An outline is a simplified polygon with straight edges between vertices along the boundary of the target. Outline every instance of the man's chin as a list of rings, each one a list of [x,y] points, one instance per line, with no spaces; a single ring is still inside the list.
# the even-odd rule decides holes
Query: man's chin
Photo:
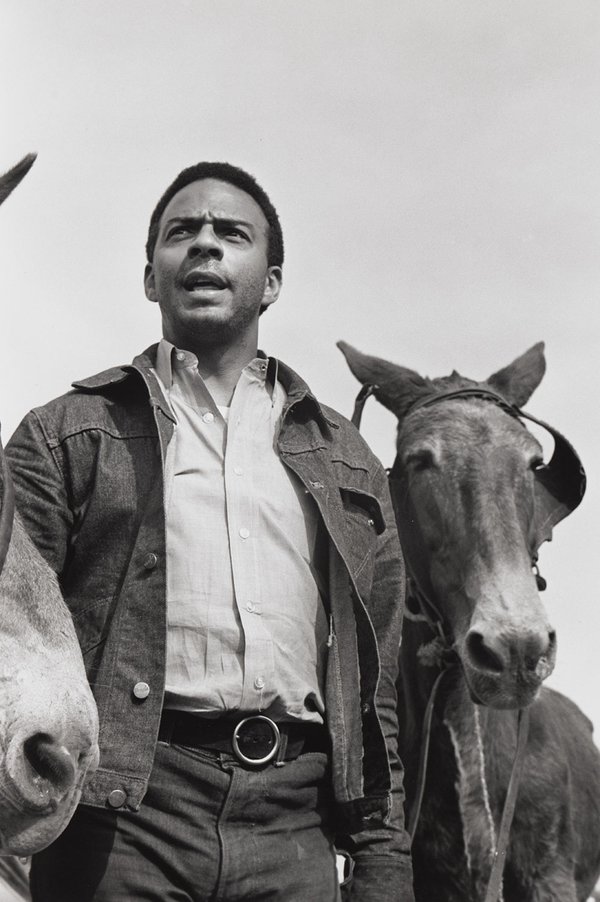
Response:
[[[191,341],[195,344],[216,344],[220,345],[238,343],[241,338],[246,335],[255,337],[257,331],[259,311],[249,316],[232,315],[231,311],[224,308],[220,305],[207,305],[192,311],[172,329],[165,329],[165,337],[177,346],[185,348]]]

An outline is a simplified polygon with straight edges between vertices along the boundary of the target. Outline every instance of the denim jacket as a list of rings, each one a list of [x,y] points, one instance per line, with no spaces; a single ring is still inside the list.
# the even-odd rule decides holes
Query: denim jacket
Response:
[[[84,790],[84,804],[124,806],[137,811],[145,793],[155,753],[165,679],[166,619],[165,522],[163,502],[163,459],[174,428],[173,418],[153,371],[156,349],[154,345],[127,366],[114,368],[74,384],[72,391],[27,415],[6,447],[13,474],[20,513],[36,545],[57,574],[76,628],[100,718],[101,765]],[[355,428],[342,416],[317,402],[304,382],[281,362],[277,374],[288,396],[277,441],[281,459],[299,478],[316,501],[329,539],[326,549],[332,636],[326,671],[325,702],[332,747],[332,778],[341,841],[357,863],[350,898],[372,902],[409,902],[413,899],[410,855],[403,820],[402,768],[397,751],[396,677],[404,597],[404,571],[385,472]]]

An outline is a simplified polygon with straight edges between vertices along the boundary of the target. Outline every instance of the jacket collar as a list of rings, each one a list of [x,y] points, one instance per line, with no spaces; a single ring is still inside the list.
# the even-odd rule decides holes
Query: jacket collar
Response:
[[[150,346],[133,360],[132,364],[113,367],[81,380],[73,381],[72,387],[80,390],[92,392],[106,388],[124,381],[136,372],[144,374],[144,372],[155,367],[158,344],[157,343]]]
[[[337,424],[330,421],[325,415],[321,406],[307,384],[295,371],[279,360],[275,360],[277,368],[277,378],[285,390],[287,395],[287,403],[284,411],[284,415],[293,407],[297,405],[301,405],[311,410],[316,417],[324,424],[337,428]]]
[[[98,391],[118,384],[138,374],[143,377],[150,390],[151,400],[155,393],[152,389],[156,380],[152,371],[155,367],[158,343],[154,343],[133,359],[132,364],[113,367],[87,378],[72,383],[73,388],[88,392]],[[276,374],[275,378],[280,381],[287,394],[287,402],[284,412],[284,417],[291,408],[300,405],[309,409],[320,422],[327,427],[337,428],[337,424],[326,417],[319,403],[304,380],[292,369],[282,362],[274,358],[270,358]],[[259,356],[267,357],[259,350]],[[149,385],[149,376],[152,381]]]

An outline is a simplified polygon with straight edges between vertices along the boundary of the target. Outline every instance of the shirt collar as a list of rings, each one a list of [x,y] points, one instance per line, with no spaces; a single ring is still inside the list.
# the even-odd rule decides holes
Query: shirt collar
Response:
[[[198,357],[192,352],[178,348],[163,337],[158,344],[156,356],[156,372],[160,380],[167,390],[171,390],[176,372],[184,370],[197,368]],[[249,374],[260,380],[264,380],[271,390],[277,382],[278,362],[275,358],[268,357],[264,352],[259,350],[257,356],[243,370]]]

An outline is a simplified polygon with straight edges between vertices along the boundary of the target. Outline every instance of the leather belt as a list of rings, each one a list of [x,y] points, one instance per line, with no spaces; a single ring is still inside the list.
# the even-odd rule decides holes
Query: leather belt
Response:
[[[286,722],[277,723],[263,715],[254,715],[241,719],[219,718],[213,719],[190,713],[173,710],[164,710],[161,719],[158,740],[217,753],[224,752],[234,755],[244,765],[254,767],[263,765],[276,758],[276,763],[295,759],[301,754],[312,752],[329,752],[330,742],[325,726],[316,723]]]

